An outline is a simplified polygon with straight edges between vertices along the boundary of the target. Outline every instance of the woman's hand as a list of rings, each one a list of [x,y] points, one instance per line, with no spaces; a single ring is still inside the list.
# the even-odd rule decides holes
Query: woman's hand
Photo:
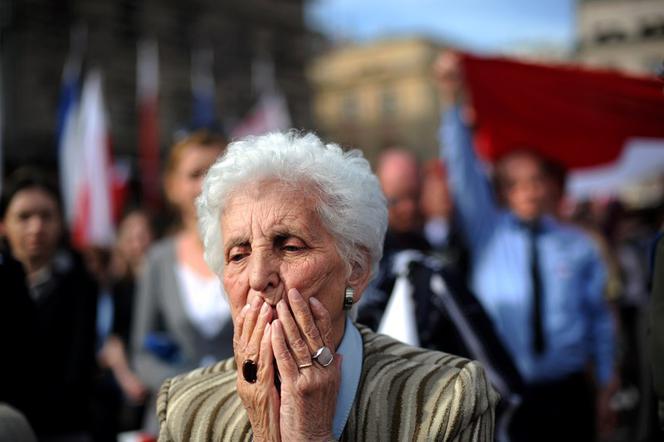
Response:
[[[277,304],[278,319],[273,322],[271,328],[271,338],[272,348],[281,378],[281,399],[279,424],[283,440],[329,441],[333,439],[332,426],[341,376],[341,356],[336,354],[333,363],[326,367],[311,359],[313,354],[322,346],[327,346],[334,355],[335,350],[329,313],[317,299],[312,298],[307,302],[295,288],[288,291],[289,308],[284,299]]]
[[[274,359],[271,341],[271,327],[269,323],[272,316],[272,308],[259,297],[255,297],[251,303],[244,306],[239,315],[234,327],[234,335],[233,342],[235,358],[238,369],[237,386],[238,393],[248,414],[254,436],[255,441],[280,441],[279,418],[280,399],[274,381]],[[256,383],[249,383],[244,379],[242,367],[244,362],[248,359],[254,361],[258,367]]]

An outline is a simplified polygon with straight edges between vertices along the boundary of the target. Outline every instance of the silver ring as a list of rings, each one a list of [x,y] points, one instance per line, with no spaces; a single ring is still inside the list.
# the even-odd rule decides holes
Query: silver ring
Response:
[[[322,366],[325,367],[329,366],[333,362],[334,358],[333,354],[329,348],[325,346],[321,346],[312,356],[313,361],[314,360]]]

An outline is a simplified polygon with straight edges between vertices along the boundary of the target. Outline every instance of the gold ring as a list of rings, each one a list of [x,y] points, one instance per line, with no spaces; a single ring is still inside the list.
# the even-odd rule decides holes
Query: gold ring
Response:
[[[299,369],[306,368],[312,366],[313,364],[314,363],[310,362],[308,363],[307,363],[299,365],[298,366]]]

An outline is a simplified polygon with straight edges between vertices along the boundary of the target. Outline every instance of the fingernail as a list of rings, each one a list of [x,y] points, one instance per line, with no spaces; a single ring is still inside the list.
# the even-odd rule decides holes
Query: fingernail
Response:
[[[252,300],[252,303],[251,303],[254,308],[258,307],[258,304],[259,306],[261,302],[263,302],[261,298],[258,296]]]
[[[260,310],[260,313],[264,315],[265,314],[267,313],[269,309],[269,305],[267,303],[263,303],[263,304]]]
[[[300,295],[299,291],[295,288],[291,288],[288,292],[289,296],[293,296]]]
[[[265,328],[264,332],[267,333],[269,333],[270,329],[270,323],[268,323]]]
[[[309,299],[310,304],[317,306],[321,306],[322,305],[320,301],[316,298],[312,296]]]

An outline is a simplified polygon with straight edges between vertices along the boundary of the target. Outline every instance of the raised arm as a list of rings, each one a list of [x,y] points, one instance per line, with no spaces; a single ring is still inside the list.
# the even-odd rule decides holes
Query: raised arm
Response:
[[[448,177],[456,211],[460,219],[460,226],[471,248],[475,251],[484,245],[491,234],[498,218],[499,211],[487,177],[475,154],[471,130],[462,115],[467,108],[463,104],[463,86],[460,73],[459,62],[452,53],[443,53],[436,63],[435,71],[443,105],[451,105],[450,109],[444,114],[440,129],[441,156],[445,161],[448,171]]]

